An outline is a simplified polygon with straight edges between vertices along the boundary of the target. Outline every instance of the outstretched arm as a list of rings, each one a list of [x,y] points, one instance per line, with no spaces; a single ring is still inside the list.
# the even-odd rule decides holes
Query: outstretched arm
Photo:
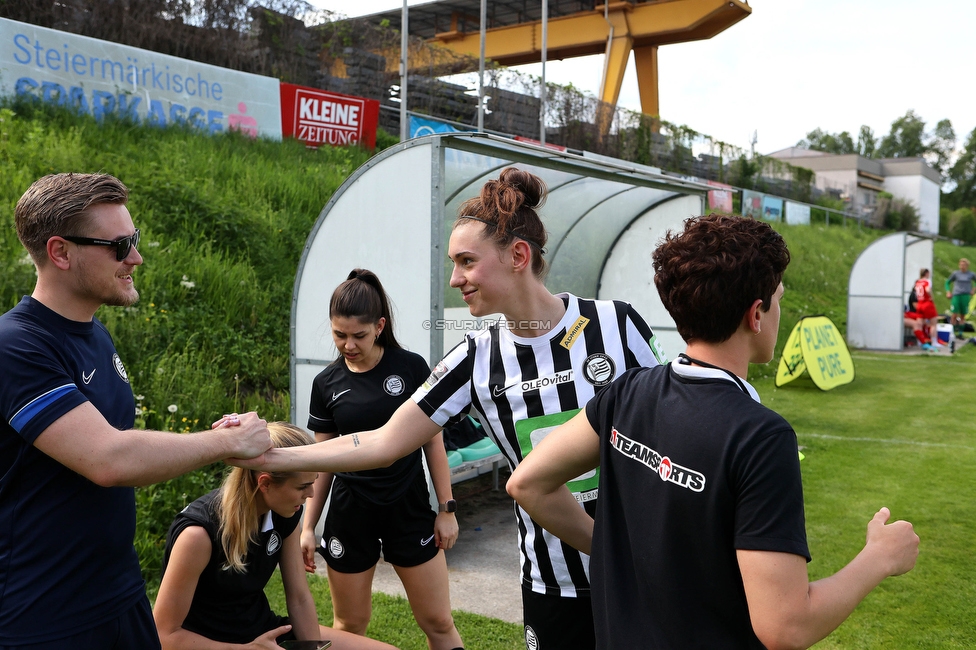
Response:
[[[134,430],[120,431],[111,426],[90,402],[85,402],[62,416],[41,433],[34,442],[35,448],[100,486],[140,486],[166,480],[228,457],[256,457],[271,447],[270,437],[264,420],[253,413],[233,417],[239,421],[239,426],[192,434],[178,434],[166,432]]]
[[[449,465],[443,441],[443,433],[439,432],[423,446],[425,456],[438,503],[445,503],[453,498]],[[457,540],[459,529],[455,513],[443,512],[439,511],[435,521],[435,542],[439,548],[446,549],[452,548]]]
[[[598,466],[600,457],[599,438],[587,419],[585,411],[581,411],[569,421],[552,431],[527,455],[508,480],[506,488],[509,494],[544,528],[581,552],[590,554],[593,532],[593,520],[578,503],[566,486],[566,482]]]
[[[301,640],[321,638],[315,602],[312,596],[304,570],[300,541],[301,531],[296,528],[284,541],[279,562],[279,566],[289,619],[296,638]]]
[[[387,423],[376,430],[352,434],[312,445],[296,447],[270,449],[260,457],[249,460],[237,458],[227,460],[233,464],[248,468],[271,471],[351,472],[388,466],[398,459],[419,448],[433,437],[441,428],[428,417],[414,401],[408,400],[401,405]],[[220,427],[222,420],[213,425]]]
[[[862,599],[886,577],[900,575],[912,569],[917,557],[919,540],[910,523],[901,520],[885,525],[891,515],[887,508],[882,508],[868,524],[866,546],[852,561],[833,576],[809,584],[805,558],[794,554],[767,551],[737,550],[737,557],[747,598],[753,628],[762,643],[771,650],[782,648],[807,648],[825,637],[844,621]]]
[[[315,554],[317,543],[315,529],[320,519],[330,492],[333,476],[332,472],[319,472],[313,488],[313,496],[306,500],[301,533],[301,547],[305,570],[312,574],[316,569]],[[339,433],[321,433],[315,432],[315,442],[323,442],[339,436]]]

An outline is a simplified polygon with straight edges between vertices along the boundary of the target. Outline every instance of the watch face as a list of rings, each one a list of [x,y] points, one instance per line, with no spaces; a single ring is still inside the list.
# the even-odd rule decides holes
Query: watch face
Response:
[[[452,499],[445,503],[440,505],[440,511],[449,513],[453,513],[457,511],[457,504],[456,500]]]

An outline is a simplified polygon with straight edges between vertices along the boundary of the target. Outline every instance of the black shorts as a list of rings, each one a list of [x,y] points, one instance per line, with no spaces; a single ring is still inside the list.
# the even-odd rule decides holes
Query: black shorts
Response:
[[[357,497],[338,476],[334,479],[330,504],[325,523],[320,551],[330,568],[341,573],[360,573],[373,567],[379,559],[381,551],[385,560],[394,566],[409,567],[421,565],[434,558],[439,550],[434,541],[434,524],[436,516],[430,506],[427,484],[424,474],[420,473],[400,498],[392,504],[380,506]]]
[[[161,647],[148,598],[144,594],[135,604],[115,619],[66,638],[35,644],[12,646],[0,645],[0,650],[58,650],[73,649],[100,650],[128,650],[137,648],[141,650],[157,650]]]
[[[592,650],[596,646],[591,603],[591,598],[587,596],[574,598],[555,596],[537,593],[523,585],[522,592],[525,645],[527,650],[551,650],[567,648],[582,650]]]

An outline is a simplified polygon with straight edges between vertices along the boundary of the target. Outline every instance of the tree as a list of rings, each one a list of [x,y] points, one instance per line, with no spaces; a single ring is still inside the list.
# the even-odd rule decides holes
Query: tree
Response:
[[[949,179],[955,184],[955,188],[945,196],[947,207],[958,208],[976,206],[976,128],[967,137],[963,150],[948,172]]]
[[[929,154],[927,157],[945,181],[949,174],[951,158],[955,148],[956,135],[949,119],[939,121],[927,144]]]
[[[893,121],[889,134],[883,137],[878,147],[877,154],[879,158],[912,157],[922,157],[928,150],[925,141],[925,121],[910,108],[905,115]]]
[[[796,146],[806,149],[820,151],[833,154],[844,154],[857,153],[853,140],[849,132],[843,131],[837,134],[833,134],[817,128],[807,134],[805,139],[798,142]]]
[[[862,125],[859,130],[857,146],[857,153],[867,158],[874,158],[877,148],[877,140],[872,129],[866,125]]]

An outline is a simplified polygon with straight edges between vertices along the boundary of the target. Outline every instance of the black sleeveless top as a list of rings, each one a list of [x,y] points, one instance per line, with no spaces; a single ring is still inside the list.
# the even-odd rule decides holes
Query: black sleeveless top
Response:
[[[264,593],[264,588],[278,564],[285,539],[295,530],[301,520],[301,510],[288,519],[270,511],[272,528],[258,534],[258,539],[249,545],[245,561],[246,569],[243,574],[224,567],[226,557],[219,540],[219,519],[215,508],[219,505],[220,489],[207,494],[188,505],[175,519],[168,532],[163,564],[164,574],[174,544],[179,535],[189,526],[200,526],[206,530],[211,540],[212,547],[210,560],[200,576],[183,628],[213,640],[228,643],[246,643],[282,624],[283,619],[272,611]]]

